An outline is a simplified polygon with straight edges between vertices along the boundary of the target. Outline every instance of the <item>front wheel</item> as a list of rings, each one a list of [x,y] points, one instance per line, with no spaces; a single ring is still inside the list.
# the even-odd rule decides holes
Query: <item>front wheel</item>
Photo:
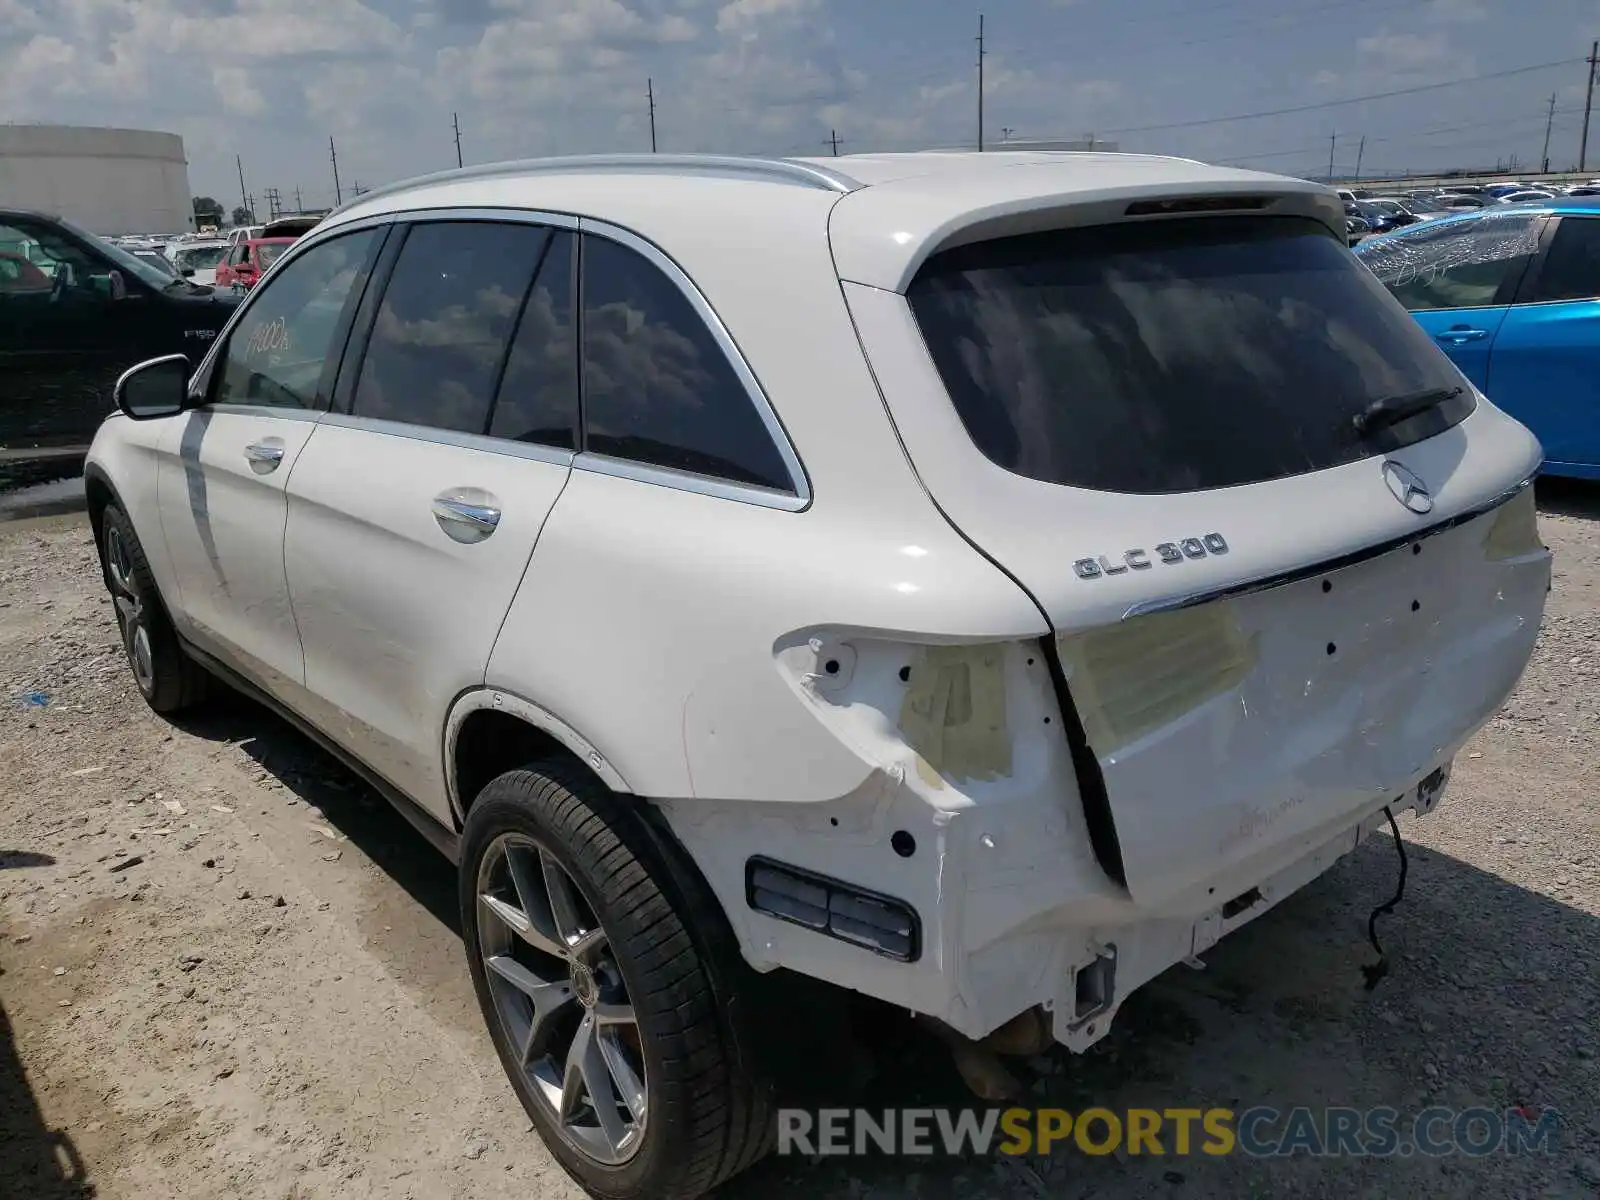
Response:
[[[114,503],[104,510],[101,523],[105,574],[123,647],[140,693],[154,711],[167,715],[193,706],[206,696],[208,677],[203,669],[185,654],[160,599],[148,562],[128,516]]]
[[[470,966],[483,1015],[508,1076],[548,1148],[583,1187],[606,1200],[691,1200],[759,1159],[769,1141],[770,1090],[749,1058],[747,969],[704,885],[670,863],[671,851],[628,805],[578,768],[564,763],[546,763],[501,775],[485,788],[467,816],[461,864],[461,906]]]

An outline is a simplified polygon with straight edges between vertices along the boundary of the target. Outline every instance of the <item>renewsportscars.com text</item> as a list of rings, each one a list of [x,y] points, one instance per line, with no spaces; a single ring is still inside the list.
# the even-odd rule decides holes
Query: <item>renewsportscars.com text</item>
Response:
[[[882,1154],[913,1156],[1076,1153],[1105,1156],[1120,1149],[1129,1155],[1289,1157],[1295,1155],[1346,1157],[1425,1156],[1556,1153],[1561,1115],[1554,1109],[1427,1108],[1408,1114],[1394,1108],[1298,1107],[1287,1109],[1258,1106],[1239,1111],[1223,1108],[1110,1109],[1096,1106],[1076,1112],[1058,1108],[865,1110],[861,1109],[779,1110],[778,1153],[823,1156]]]

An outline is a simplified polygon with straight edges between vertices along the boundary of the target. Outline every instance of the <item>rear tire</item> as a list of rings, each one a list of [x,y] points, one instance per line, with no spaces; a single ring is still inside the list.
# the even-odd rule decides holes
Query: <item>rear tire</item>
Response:
[[[129,517],[114,503],[105,507],[101,523],[106,583],[111,594],[124,650],[141,695],[156,713],[173,714],[199,704],[207,695],[210,676],[185,653],[164,607],[146,557]]]
[[[742,960],[723,914],[701,879],[677,860],[677,851],[640,814],[573,763],[545,762],[499,776],[486,786],[468,813],[461,854],[461,912],[473,984],[497,1051],[520,1100],[552,1153],[584,1189],[605,1200],[692,1200],[757,1161],[770,1148],[772,1089],[752,1053],[754,974]]]

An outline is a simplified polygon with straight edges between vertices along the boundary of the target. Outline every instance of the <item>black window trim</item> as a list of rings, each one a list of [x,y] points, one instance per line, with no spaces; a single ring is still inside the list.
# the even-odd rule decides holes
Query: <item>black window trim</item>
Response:
[[[1557,304],[1584,303],[1600,298],[1600,292],[1594,297],[1579,297],[1567,299],[1545,300],[1532,299],[1537,293],[1551,249],[1560,226],[1567,220],[1600,222],[1600,211],[1593,216],[1580,214],[1550,214],[1546,219],[1537,251],[1524,274],[1511,303],[1519,307],[1532,307]]]

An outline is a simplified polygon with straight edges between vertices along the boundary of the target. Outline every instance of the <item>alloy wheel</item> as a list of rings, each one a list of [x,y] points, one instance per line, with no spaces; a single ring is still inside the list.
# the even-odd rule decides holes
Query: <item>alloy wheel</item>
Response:
[[[572,877],[549,851],[527,836],[507,833],[495,839],[482,859],[478,876],[479,942],[494,1007],[511,1056],[552,1127],[573,1147],[601,1164],[620,1165],[632,1157],[641,1146],[649,1107],[639,1024],[608,936]]]

